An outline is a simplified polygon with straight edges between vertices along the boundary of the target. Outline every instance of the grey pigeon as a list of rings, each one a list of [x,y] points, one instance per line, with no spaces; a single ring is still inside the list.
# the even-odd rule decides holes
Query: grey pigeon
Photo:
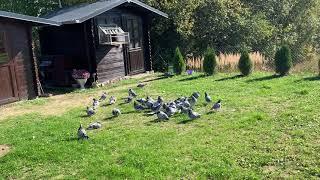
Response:
[[[197,100],[200,96],[200,93],[199,92],[195,92],[191,95],[194,96]]]
[[[145,84],[139,83],[137,86],[137,87],[142,88],[147,84]]]
[[[176,112],[177,113],[178,110],[174,107],[170,106],[164,105],[164,110],[165,108],[166,113],[169,117],[173,116]]]
[[[107,93],[105,91],[101,96],[99,100],[99,101],[103,101],[106,100],[107,96]]]
[[[93,109],[94,109],[98,108],[100,103],[99,102],[98,100],[94,98],[93,100],[93,104],[91,105],[93,105]]]
[[[186,114],[188,114],[189,110],[189,108],[182,106],[180,107],[181,113]]]
[[[155,102],[152,98],[148,97],[147,98],[146,103],[145,103],[148,108],[149,108],[150,110]]]
[[[116,103],[116,99],[115,96],[111,96],[109,100],[109,104],[111,105]]]
[[[167,114],[161,111],[159,111],[156,113],[159,121],[165,120],[169,120],[169,118]]]
[[[143,105],[142,107],[142,105],[137,103],[138,102],[134,102],[134,109],[138,111],[141,111],[145,109]]]
[[[93,122],[95,123],[91,123],[88,127],[87,130],[100,129],[102,126],[103,125],[99,122]]]
[[[87,107],[87,110],[86,111],[88,116],[91,116],[95,114],[95,112],[93,108]]]
[[[83,139],[89,139],[88,135],[87,135],[85,130],[82,125],[81,123],[80,126],[78,129],[78,140]]]
[[[137,97],[137,95],[133,89],[130,89],[128,90],[129,96],[136,97]]]
[[[141,99],[137,99],[137,103],[138,102],[141,104],[146,105],[147,100],[143,98],[139,98]]]
[[[165,101],[164,100],[163,97],[159,96],[158,97],[157,102],[161,104]]]
[[[155,103],[154,103],[152,107],[151,106],[151,110],[154,112],[156,112],[160,111],[162,105],[160,105],[162,104],[157,102]]]
[[[189,108],[191,107],[191,105],[188,100],[186,100],[182,102],[183,106]]]
[[[132,102],[133,98],[132,96],[128,96],[125,100],[125,103],[129,103]]]
[[[191,107],[194,107],[197,102],[197,98],[196,98],[193,96],[191,96],[188,101],[189,102]]]
[[[216,111],[220,110],[222,106],[221,101],[222,100],[217,100],[219,101],[215,103],[211,109],[212,110]]]
[[[114,110],[113,108],[112,114],[114,117],[118,117],[121,113],[121,111],[119,109],[115,108]]]
[[[188,115],[191,120],[195,119],[200,118],[201,115],[195,112],[190,109],[189,108]]]
[[[212,99],[208,94],[209,93],[205,92],[205,100],[208,104],[209,103],[213,100]]]

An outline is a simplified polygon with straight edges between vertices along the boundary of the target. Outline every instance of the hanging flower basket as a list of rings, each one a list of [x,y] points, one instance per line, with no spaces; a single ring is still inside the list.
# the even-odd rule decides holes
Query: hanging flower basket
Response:
[[[85,89],[84,85],[86,84],[87,80],[90,76],[90,73],[86,70],[82,69],[78,70],[74,69],[72,73],[72,77],[76,80],[79,85],[81,89]]]

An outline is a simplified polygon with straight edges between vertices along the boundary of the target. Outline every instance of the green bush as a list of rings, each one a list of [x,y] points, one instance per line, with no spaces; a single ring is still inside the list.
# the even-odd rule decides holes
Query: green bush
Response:
[[[239,60],[238,67],[242,75],[247,76],[252,73],[253,69],[253,64],[251,60],[248,52],[247,51],[243,51],[241,54],[241,56]]]
[[[208,48],[205,54],[204,59],[203,65],[203,69],[206,75],[214,75],[212,74],[216,73],[216,68],[217,64],[216,59],[216,55],[213,49],[212,48]]]
[[[184,60],[179,48],[178,46],[175,51],[174,57],[173,60],[173,69],[176,74],[181,74],[186,71],[186,65],[185,60]]]
[[[291,52],[288,46],[284,45],[276,52],[275,57],[275,63],[276,73],[280,74],[282,76],[287,75],[289,72],[292,66],[292,61]]]

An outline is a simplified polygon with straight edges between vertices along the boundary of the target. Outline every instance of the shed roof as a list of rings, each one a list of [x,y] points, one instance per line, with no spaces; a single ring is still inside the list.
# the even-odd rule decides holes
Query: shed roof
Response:
[[[0,11],[0,17],[2,17],[12,19],[23,21],[29,22],[33,24],[40,25],[49,25],[58,26],[61,24],[52,20],[30,16],[20,14],[9,12],[4,11]]]
[[[52,21],[56,21],[63,24],[68,24],[81,23],[89,19],[99,15],[107,11],[126,3],[133,4],[143,8],[151,12],[156,14],[167,18],[168,16],[167,14],[160,11],[148,5],[137,0],[101,0],[94,3],[88,4],[83,4],[61,9],[44,17]]]

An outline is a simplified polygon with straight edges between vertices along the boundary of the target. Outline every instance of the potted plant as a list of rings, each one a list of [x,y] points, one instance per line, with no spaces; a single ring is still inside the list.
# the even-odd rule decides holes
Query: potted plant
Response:
[[[77,82],[80,86],[81,89],[85,89],[84,85],[85,85],[87,81],[90,76],[90,73],[86,70],[82,69],[78,70],[74,69],[72,75],[72,76]]]

